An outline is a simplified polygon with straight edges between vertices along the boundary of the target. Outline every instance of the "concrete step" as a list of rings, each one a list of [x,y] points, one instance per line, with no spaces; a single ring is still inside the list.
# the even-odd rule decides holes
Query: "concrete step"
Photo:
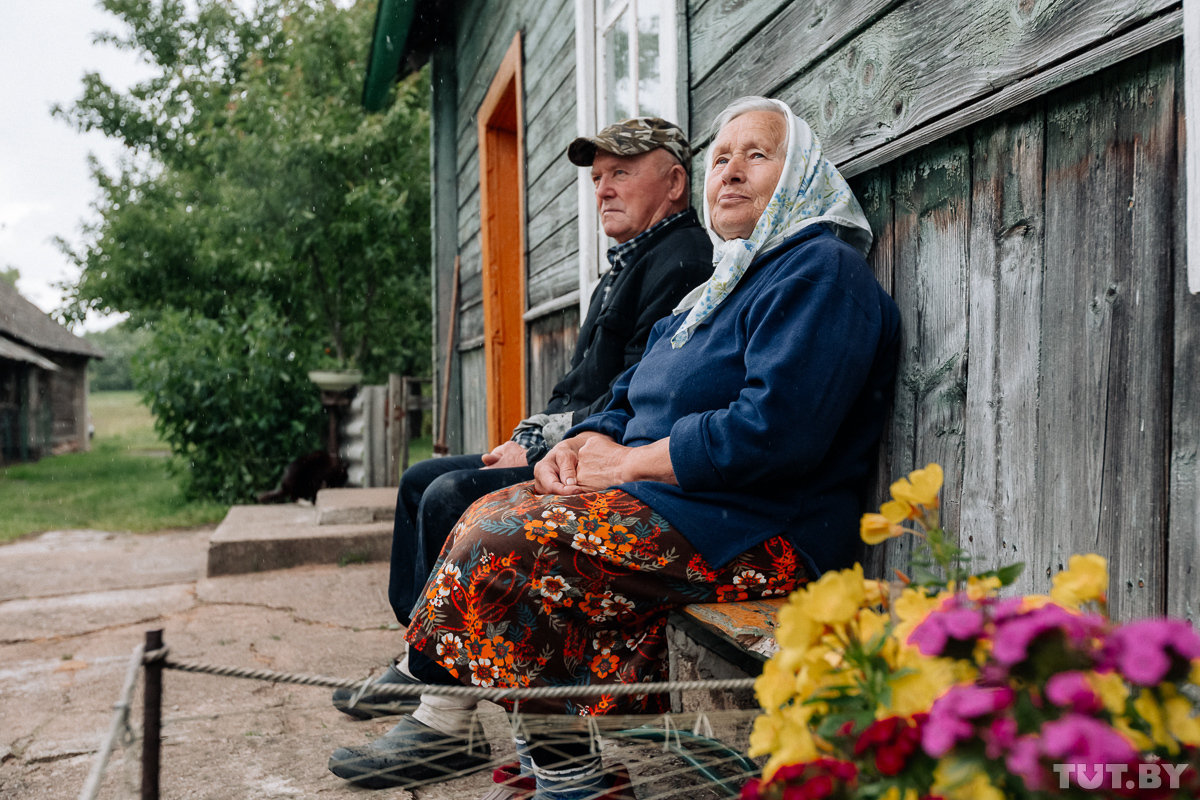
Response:
[[[323,489],[318,492],[316,503],[317,517],[317,525],[354,525],[393,521],[397,492],[395,486],[381,488],[353,488]]]
[[[393,525],[391,521],[362,524],[319,524],[319,508],[314,506],[276,505],[272,506],[234,506],[209,540],[206,574],[210,577],[283,569],[312,564],[342,564],[389,560]]]

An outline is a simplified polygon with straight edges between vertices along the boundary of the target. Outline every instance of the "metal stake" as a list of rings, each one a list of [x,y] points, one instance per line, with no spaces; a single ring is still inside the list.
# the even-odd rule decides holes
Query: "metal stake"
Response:
[[[141,800],[160,800],[159,786],[160,774],[162,680],[162,660],[158,659],[145,664],[145,683],[144,698]],[[162,629],[146,631],[145,653],[151,653],[163,647]]]

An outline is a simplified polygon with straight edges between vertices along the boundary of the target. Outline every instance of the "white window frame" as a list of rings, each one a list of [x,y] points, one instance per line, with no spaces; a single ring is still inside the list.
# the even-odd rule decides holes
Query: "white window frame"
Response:
[[[599,129],[616,120],[608,119],[608,102],[604,95],[606,74],[602,62],[604,34],[615,22],[623,10],[632,6],[636,29],[636,0],[616,0],[605,19],[601,19],[604,0],[575,0],[577,128],[578,136],[594,135]],[[590,172],[590,168],[580,168],[577,185],[579,236],[579,292],[580,322],[586,317],[591,294],[600,278],[609,267],[605,253],[612,243],[604,234],[599,224]],[[674,85],[673,102],[664,112],[667,119],[680,125],[686,134],[688,129],[686,0],[676,0],[674,17],[664,17],[660,38],[660,75],[665,86]],[[631,76],[635,105],[637,101],[637,35],[631,37]]]

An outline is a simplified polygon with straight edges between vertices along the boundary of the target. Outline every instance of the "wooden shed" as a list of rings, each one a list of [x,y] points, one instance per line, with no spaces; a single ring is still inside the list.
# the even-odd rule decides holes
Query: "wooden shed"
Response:
[[[1200,479],[1200,299],[1187,291],[1184,7],[1176,0],[382,0],[365,100],[379,103],[378,82],[427,59],[432,63],[436,375],[441,375],[450,319],[457,319],[448,422],[454,452],[479,452],[497,443],[519,411],[538,410],[568,361],[584,305],[604,262],[587,176],[564,158],[569,140],[627,114],[653,113],[680,121],[697,146],[708,143],[710,123],[726,103],[746,93],[780,97],[808,120],[862,199],[877,235],[870,262],[903,311],[903,351],[892,422],[881,451],[876,502],[892,478],[934,460],[945,467],[944,520],[984,564],[1023,559],[1022,590],[1043,591],[1071,553],[1096,551],[1111,559],[1113,611],[1124,618],[1165,611],[1197,620],[1200,610]],[[902,543],[863,554],[876,572],[905,559]],[[463,264],[457,314],[450,308],[455,257]],[[520,382],[501,386],[501,371],[516,369]]]
[[[89,342],[72,334],[23,297],[8,282],[0,281],[0,464],[38,459],[48,455],[89,449],[87,402],[88,390],[87,363],[89,359],[103,358],[103,354]]]

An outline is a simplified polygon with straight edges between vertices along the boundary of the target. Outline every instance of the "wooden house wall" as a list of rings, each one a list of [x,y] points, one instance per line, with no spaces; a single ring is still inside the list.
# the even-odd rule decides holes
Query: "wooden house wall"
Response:
[[[484,382],[479,176],[476,112],[516,31],[523,31],[526,189],[527,296],[524,307],[531,309],[577,290],[578,266],[576,168],[565,159],[566,146],[575,135],[574,6],[570,0],[468,0],[458,7],[454,65],[457,80],[455,116],[457,231],[438,231],[439,239],[453,238],[462,260],[458,336],[460,344],[461,430],[457,450],[480,453],[486,446]],[[545,383],[562,372],[561,350],[572,348],[579,315],[560,310],[529,321],[527,328],[529,404],[536,412],[544,401]]]
[[[49,374],[49,390],[51,410],[51,445],[55,453],[85,450],[89,447],[87,431],[87,358],[56,353],[52,358],[59,365],[59,371]]]
[[[889,478],[936,461],[946,469],[942,518],[983,566],[1021,560],[1027,565],[1019,588],[1042,593],[1073,552],[1099,552],[1110,559],[1112,611],[1125,618],[1166,611],[1196,619],[1200,591],[1193,571],[1198,553],[1194,465],[1200,409],[1195,400],[1200,299],[1187,293],[1183,253],[1181,49],[1177,41],[915,152],[853,180],[879,238],[870,257],[880,281],[893,292],[903,318],[903,346],[893,414],[873,503],[883,498]],[[879,572],[906,560],[903,543],[872,555]]]

